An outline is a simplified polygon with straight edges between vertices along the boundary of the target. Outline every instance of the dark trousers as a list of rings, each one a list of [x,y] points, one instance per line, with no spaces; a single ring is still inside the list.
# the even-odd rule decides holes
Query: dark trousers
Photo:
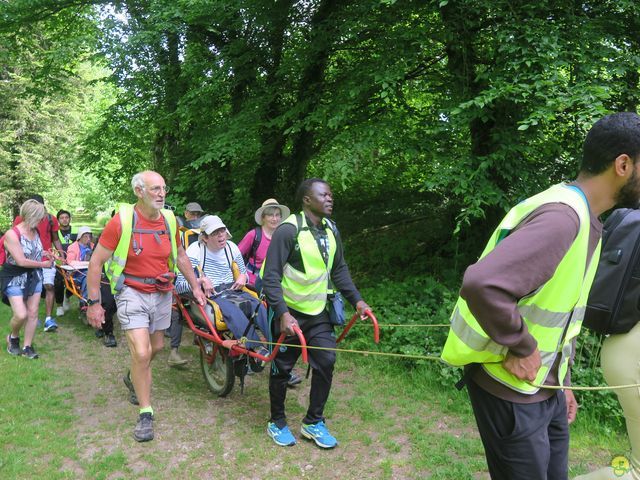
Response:
[[[66,291],[64,280],[61,273],[57,270],[54,281],[54,286],[55,300],[57,305],[62,305],[65,294],[68,299],[72,295],[67,289]]]
[[[73,282],[83,298],[86,299],[87,297],[87,276],[83,273],[77,272],[73,274]],[[80,307],[86,306],[86,302],[80,299],[79,304]]]
[[[183,330],[182,320],[180,312],[176,309],[172,309],[171,318],[171,322],[169,330],[170,338],[170,347],[176,349],[180,346]]]
[[[100,290],[101,298],[101,305],[105,312],[105,321],[102,327],[103,332],[108,335],[113,334],[113,318],[117,310],[116,303],[113,295],[111,291],[110,286],[103,280],[101,280]]]
[[[330,393],[336,355],[335,351],[309,349],[308,354],[312,372],[309,406],[303,424],[314,424],[324,420],[323,414],[325,405]],[[285,404],[289,375],[301,353],[301,349],[294,347],[287,347],[283,352],[282,348],[273,361],[269,384],[271,412],[271,419],[280,429],[286,425]],[[332,328],[328,322],[327,312],[322,312],[322,323],[305,324],[298,315],[294,315],[299,322],[308,346],[336,348],[336,338]],[[297,337],[287,337],[284,342],[290,344],[299,344],[299,341]]]
[[[507,401],[494,396],[482,389],[470,380],[467,384],[469,395],[481,438],[483,443],[490,474],[493,480],[566,480],[568,476],[568,459],[569,435],[565,397],[564,392],[560,391],[548,399],[541,402],[530,404],[520,404]]]

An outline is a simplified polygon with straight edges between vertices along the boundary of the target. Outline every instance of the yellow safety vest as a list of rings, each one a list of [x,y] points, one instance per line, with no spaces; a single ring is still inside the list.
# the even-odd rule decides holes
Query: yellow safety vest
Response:
[[[72,226],[70,230],[69,238],[65,238],[63,235],[61,230],[58,230],[57,235],[58,233],[58,238],[62,246],[68,245],[67,246],[74,242],[71,240],[70,236],[78,233],[78,229],[76,226]]]
[[[133,221],[134,205],[130,204],[121,204],[119,208],[119,215],[121,224],[122,232],[117,246],[108,262],[105,270],[110,282],[112,293],[116,293],[120,291],[124,282],[123,272],[125,267],[130,247],[133,228]],[[177,229],[177,222],[173,212],[167,209],[162,209],[161,212],[165,221],[169,228],[169,234],[171,242],[171,254],[168,260],[168,267],[170,272],[177,272],[177,243],[175,237]]]
[[[330,274],[337,248],[337,242],[329,220],[323,218],[322,222],[328,237],[329,248],[327,264],[325,264],[316,241],[307,224],[304,212],[298,214],[301,218],[301,223],[299,227],[294,213],[282,222],[294,225],[297,230],[297,242],[302,259],[304,271],[297,270],[288,263],[284,265],[281,283],[284,300],[289,307],[295,310],[308,315],[315,315],[321,313],[326,307],[327,295],[334,292],[330,285]],[[266,261],[264,261],[261,270],[261,276],[263,276]]]
[[[586,261],[588,253],[590,225],[589,207],[582,193],[564,184],[558,184],[522,202],[509,211],[491,237],[480,258],[485,256],[525,218],[538,207],[550,203],[563,203],[573,208],[579,216],[580,226],[576,238],[560,262],[552,278],[533,292],[518,301],[518,310],[530,333],[537,341],[541,357],[541,367],[533,383],[543,385],[558,355],[561,355],[558,376],[561,385],[566,375],[572,348],[572,341],[579,333],[584,315],[586,303],[596,270],[600,253],[600,242],[595,250],[587,268]],[[452,314],[450,330],[442,354],[442,359],[450,365],[457,366],[479,363],[490,376],[513,390],[526,394],[535,394],[539,389],[519,379],[503,368],[502,363],[509,349],[491,340],[472,315],[464,299],[459,297]]]

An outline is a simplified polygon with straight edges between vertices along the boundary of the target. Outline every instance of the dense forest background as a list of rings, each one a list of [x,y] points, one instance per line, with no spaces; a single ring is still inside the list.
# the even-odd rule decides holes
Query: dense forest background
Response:
[[[409,310],[416,321],[446,317],[461,271],[475,258],[498,219],[513,202],[576,174],[584,135],[594,120],[611,111],[636,111],[640,98],[640,5],[637,1],[377,0],[3,0],[0,5],[0,223],[6,227],[18,203],[31,193],[42,193],[52,211],[62,207],[102,216],[118,201],[131,199],[129,181],[133,172],[149,167],[162,173],[172,189],[168,200],[180,210],[189,201],[198,201],[208,212],[219,213],[238,237],[252,225],[252,212],[269,196],[291,205],[296,184],[308,175],[326,177],[336,193],[336,220],[347,242],[347,256],[356,277],[391,323]],[[409,352],[438,351],[443,335],[419,336],[397,332],[391,345]]]

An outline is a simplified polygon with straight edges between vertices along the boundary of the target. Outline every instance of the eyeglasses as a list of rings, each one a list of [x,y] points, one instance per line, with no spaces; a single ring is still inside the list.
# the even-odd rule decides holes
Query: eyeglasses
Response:
[[[171,187],[167,186],[152,186],[154,187],[145,188],[150,192],[155,195],[159,194],[162,190],[165,194],[169,193]]]

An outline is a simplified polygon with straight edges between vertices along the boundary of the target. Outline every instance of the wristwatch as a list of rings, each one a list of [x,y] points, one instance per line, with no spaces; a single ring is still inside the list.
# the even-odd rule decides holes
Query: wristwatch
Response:
[[[100,303],[100,299],[92,299],[88,298],[87,301],[87,305],[90,306]]]

